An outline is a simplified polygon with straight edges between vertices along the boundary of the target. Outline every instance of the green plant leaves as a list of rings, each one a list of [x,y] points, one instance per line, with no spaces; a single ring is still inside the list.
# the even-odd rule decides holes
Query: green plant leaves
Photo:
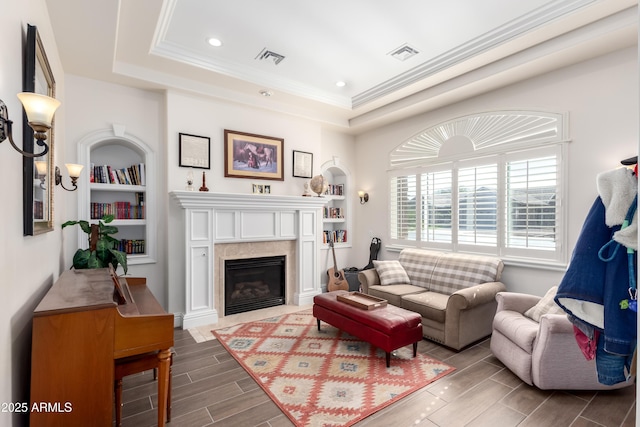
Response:
[[[116,226],[105,225],[114,220],[114,215],[105,215],[98,223],[98,234],[95,252],[88,249],[78,249],[74,255],[73,260],[73,268],[80,269],[105,268],[111,263],[116,268],[121,264],[126,275],[128,270],[127,259],[127,253],[114,249],[119,241],[110,235],[119,232]],[[91,238],[91,225],[88,221],[82,220],[77,221],[68,221],[62,224],[62,228],[74,225],[79,225],[84,232]]]

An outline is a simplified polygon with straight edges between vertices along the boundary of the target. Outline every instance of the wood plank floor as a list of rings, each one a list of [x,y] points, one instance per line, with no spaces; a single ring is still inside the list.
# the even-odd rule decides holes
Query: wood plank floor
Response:
[[[523,383],[497,360],[491,353],[488,339],[457,353],[424,339],[419,345],[419,351],[456,367],[456,371],[358,423],[356,427],[434,427],[474,426],[507,427],[513,426],[552,427],[636,426],[636,396],[634,387],[608,392],[586,392],[542,391]],[[220,427],[283,427],[294,425],[258,385],[216,340],[197,343],[188,331],[176,330],[172,393],[172,420],[169,425],[191,427],[207,426]],[[140,427],[156,425],[156,386],[151,371],[125,378],[123,389],[123,426]]]

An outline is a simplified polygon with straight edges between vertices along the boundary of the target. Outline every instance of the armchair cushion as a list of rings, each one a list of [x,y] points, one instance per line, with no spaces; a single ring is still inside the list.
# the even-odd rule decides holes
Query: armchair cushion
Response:
[[[553,286],[555,287],[550,288],[537,304],[524,312],[524,316],[525,316],[539,323],[542,315],[547,314],[565,314],[564,310],[554,301],[558,286]]]
[[[380,280],[380,284],[383,285],[410,284],[410,280],[405,270],[402,266],[399,261],[395,260],[382,261],[374,260],[373,264],[378,274]]]
[[[539,324],[529,318],[522,315],[522,313],[506,310],[508,311],[499,311],[494,318],[493,325],[493,330],[499,332],[503,335],[509,338],[523,350],[529,354],[533,352],[533,345],[539,330]]]

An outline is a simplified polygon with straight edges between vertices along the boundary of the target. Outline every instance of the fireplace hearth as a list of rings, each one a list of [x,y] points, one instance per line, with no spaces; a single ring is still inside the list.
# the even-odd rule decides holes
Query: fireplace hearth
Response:
[[[286,286],[285,275],[285,256],[271,256],[269,257],[225,260],[225,274],[224,278],[225,288],[224,296],[225,302],[225,316],[285,304],[285,290]]]

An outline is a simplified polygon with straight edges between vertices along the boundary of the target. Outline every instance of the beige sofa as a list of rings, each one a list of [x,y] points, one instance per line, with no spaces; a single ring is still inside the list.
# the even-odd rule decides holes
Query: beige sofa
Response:
[[[503,283],[499,282],[504,264],[500,259],[493,257],[440,252],[418,249],[402,249],[398,261],[374,261],[375,268],[359,272],[358,277],[363,292],[386,300],[391,304],[419,313],[422,318],[423,337],[458,350],[491,334],[493,317],[496,311],[496,293],[507,290]]]

